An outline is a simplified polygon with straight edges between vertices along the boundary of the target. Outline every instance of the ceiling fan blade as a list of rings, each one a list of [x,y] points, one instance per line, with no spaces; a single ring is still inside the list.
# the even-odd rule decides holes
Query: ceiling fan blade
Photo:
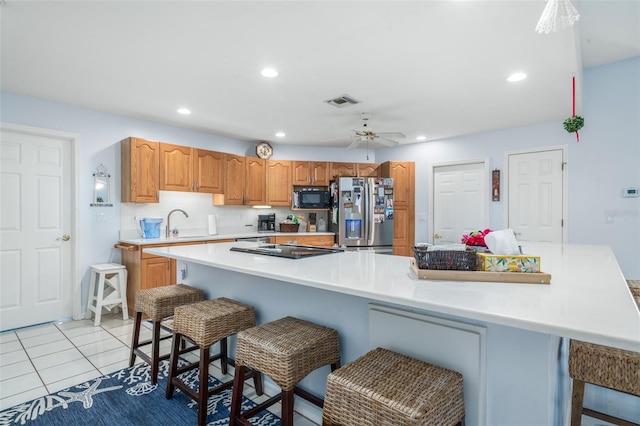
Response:
[[[399,145],[399,142],[383,137],[381,137],[379,136],[375,141],[383,145],[391,147],[391,146],[395,146]]]
[[[382,137],[397,138],[403,139],[406,138],[406,135],[401,132],[376,132],[377,135]]]
[[[321,142],[328,142],[341,141],[345,141],[350,140],[354,137],[352,136],[345,136],[341,137],[322,140]]]
[[[366,139],[364,140],[360,137],[356,138],[355,138],[353,142],[346,148],[348,149],[352,149],[358,147],[360,143],[366,141]]]

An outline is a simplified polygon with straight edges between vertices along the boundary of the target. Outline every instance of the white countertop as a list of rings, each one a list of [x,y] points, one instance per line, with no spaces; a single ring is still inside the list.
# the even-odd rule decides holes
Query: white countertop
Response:
[[[228,239],[235,239],[261,237],[280,236],[333,236],[335,233],[327,232],[257,232],[252,232],[209,235],[204,233],[195,235],[182,235],[175,237],[166,238],[164,235],[159,238],[154,239],[132,238],[121,238],[118,242],[123,243],[137,245],[164,244],[198,241],[212,241]]]
[[[235,242],[145,249],[145,252],[232,271],[368,298],[379,301],[555,335],[567,337],[640,352],[640,314],[611,249],[606,246],[543,244],[524,243],[523,253],[541,256],[541,269],[552,275],[551,285],[418,280],[410,269],[410,258],[376,254],[372,252],[347,252],[296,260],[229,251],[232,246],[256,247],[256,243]]]

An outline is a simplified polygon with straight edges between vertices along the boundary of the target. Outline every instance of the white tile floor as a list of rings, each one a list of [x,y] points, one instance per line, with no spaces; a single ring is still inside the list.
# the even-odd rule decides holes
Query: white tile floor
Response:
[[[121,314],[103,315],[100,327],[94,327],[93,320],[73,321],[41,325],[0,333],[0,410],[22,403],[113,372],[128,367],[130,342],[133,329],[133,320],[123,321]],[[296,413],[295,422],[296,426],[313,426],[317,424]],[[248,381],[245,390],[245,395],[257,402],[264,400],[269,396],[256,397]],[[215,363],[210,370],[211,374],[224,381],[232,379],[230,375],[223,376]],[[170,339],[161,342],[161,353],[168,353],[170,349]],[[151,332],[149,328],[143,328],[141,340],[151,338]],[[279,415],[280,406],[277,404],[269,409]],[[197,359],[197,355],[185,355]]]

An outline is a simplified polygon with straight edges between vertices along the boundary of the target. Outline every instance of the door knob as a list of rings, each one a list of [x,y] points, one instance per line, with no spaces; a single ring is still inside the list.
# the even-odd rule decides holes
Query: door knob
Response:
[[[70,240],[70,236],[66,234],[61,237],[56,238],[57,241],[68,241]]]
[[[434,239],[439,239],[443,237],[437,233],[435,234],[434,235]]]

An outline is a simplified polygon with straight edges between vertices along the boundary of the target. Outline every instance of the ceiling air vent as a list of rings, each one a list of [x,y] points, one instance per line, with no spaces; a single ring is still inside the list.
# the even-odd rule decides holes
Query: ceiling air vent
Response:
[[[362,102],[347,94],[337,97],[333,99],[325,100],[324,102],[339,108],[357,104]]]

